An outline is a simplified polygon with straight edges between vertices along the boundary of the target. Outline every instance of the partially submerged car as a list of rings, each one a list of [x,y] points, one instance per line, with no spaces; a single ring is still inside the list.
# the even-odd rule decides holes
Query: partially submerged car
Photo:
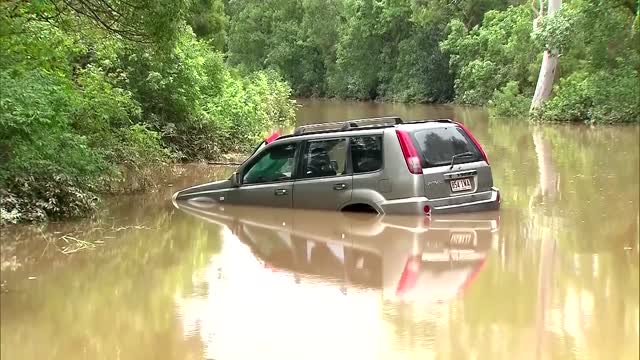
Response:
[[[229,179],[191,187],[173,194],[173,201],[193,200],[223,203],[291,208],[376,212],[380,214],[425,214],[496,210],[500,204],[500,192],[494,185],[488,158],[482,147],[467,128],[460,123],[446,119],[405,122],[398,117],[383,117],[302,126],[296,128],[293,134],[266,139]]]

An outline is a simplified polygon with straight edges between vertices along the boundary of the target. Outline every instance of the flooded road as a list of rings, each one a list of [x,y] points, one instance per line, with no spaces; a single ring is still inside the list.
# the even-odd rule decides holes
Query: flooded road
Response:
[[[498,212],[420,218],[182,204],[178,210],[169,201],[172,192],[191,184],[227,177],[234,169],[199,165],[177,167],[172,181],[153,193],[118,197],[107,201],[103,210],[90,219],[57,224],[3,228],[1,245],[0,348],[2,359],[537,359],[637,359],[639,355],[639,151],[639,127],[535,126],[511,119],[492,120],[481,110],[460,107],[305,101],[297,114],[300,123],[397,114],[406,119],[443,117],[465,122],[488,152],[496,185],[502,190],[502,209]]]

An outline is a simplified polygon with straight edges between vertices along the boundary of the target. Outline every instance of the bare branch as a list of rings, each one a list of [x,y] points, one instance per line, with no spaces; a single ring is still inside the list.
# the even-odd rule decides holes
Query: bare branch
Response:
[[[148,36],[144,31],[139,29],[134,25],[127,24],[127,18],[121,10],[117,10],[114,5],[110,4],[108,0],[98,0],[97,3],[90,0],[62,0],[63,5],[70,9],[78,15],[86,18],[90,20],[107,31],[117,35],[124,39],[140,43],[150,43]]]

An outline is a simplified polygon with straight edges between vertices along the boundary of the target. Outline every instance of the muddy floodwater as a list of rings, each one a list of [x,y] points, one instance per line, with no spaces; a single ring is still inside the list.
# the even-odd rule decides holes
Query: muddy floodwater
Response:
[[[464,122],[484,146],[490,160],[496,186],[502,190],[502,209],[498,212],[427,217],[394,217],[278,209],[183,205],[176,209],[169,200],[172,193],[181,187],[227,177],[234,169],[201,164],[181,166],[158,176],[169,179],[155,193],[121,196],[106,200],[101,211],[92,218],[42,226],[17,226],[2,228],[0,349],[2,360],[25,359],[275,359],[365,359],[639,359],[639,127],[535,126],[515,119],[490,119],[485,111],[462,107],[310,101],[302,101],[298,114],[299,124],[369,116],[400,115],[405,119],[452,118]]]

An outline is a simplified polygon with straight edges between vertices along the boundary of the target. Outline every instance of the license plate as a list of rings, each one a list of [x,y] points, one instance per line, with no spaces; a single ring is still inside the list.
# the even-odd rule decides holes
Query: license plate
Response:
[[[471,178],[465,178],[461,179],[453,180],[450,183],[451,188],[452,192],[456,192],[468,190],[471,190],[472,188]]]
[[[466,232],[462,233],[452,233],[450,236],[450,244],[454,246],[468,246],[472,245],[473,241],[473,234],[471,233]]]

